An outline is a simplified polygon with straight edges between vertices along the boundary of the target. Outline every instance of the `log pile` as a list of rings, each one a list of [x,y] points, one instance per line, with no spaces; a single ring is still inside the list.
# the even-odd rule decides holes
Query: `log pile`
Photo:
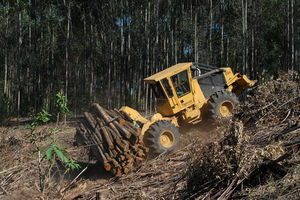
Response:
[[[145,155],[150,150],[144,146],[141,137],[141,129],[136,127],[126,118],[122,114],[116,110],[107,110],[100,106],[99,104],[93,103],[92,106],[94,113],[84,112],[84,118],[77,129],[77,133],[84,144],[90,146],[93,153],[104,167],[106,171],[111,171],[114,175],[119,176],[123,174],[127,174],[134,165],[139,163],[145,159]]]

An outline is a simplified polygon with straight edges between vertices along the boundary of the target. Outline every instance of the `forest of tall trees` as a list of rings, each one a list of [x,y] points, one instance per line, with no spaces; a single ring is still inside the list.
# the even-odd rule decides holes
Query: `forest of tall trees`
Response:
[[[300,0],[214,0],[187,0],[183,1],[175,0],[157,0],[149,1],[127,0],[47,0],[0,0],[0,7],[0,116],[16,115],[25,116],[38,112],[43,108],[49,111],[55,110],[56,96],[58,91],[63,90],[68,100],[68,106],[74,115],[78,115],[89,108],[90,102],[97,102],[108,108],[128,105],[139,110],[143,110],[147,113],[153,112],[154,98],[148,86],[144,84],[143,78],[179,62],[199,62],[219,67],[230,66],[236,72],[246,73],[251,79],[260,79],[264,76],[277,76],[279,70],[295,70],[299,72],[300,68],[297,64],[299,57],[299,42],[300,28],[299,23],[300,19],[299,10]]]

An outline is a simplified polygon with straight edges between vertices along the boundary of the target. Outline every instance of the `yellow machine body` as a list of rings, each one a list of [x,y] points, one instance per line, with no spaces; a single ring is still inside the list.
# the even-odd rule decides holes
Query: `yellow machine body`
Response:
[[[248,79],[247,76],[239,74],[240,73],[233,74],[231,68],[218,68],[202,65],[198,67],[199,64],[191,63],[179,63],[153,75],[144,79],[144,81],[150,85],[156,97],[156,109],[157,113],[149,120],[143,117],[134,109],[124,106],[120,110],[128,115],[133,120],[143,124],[142,133],[143,135],[154,122],[161,120],[168,120],[174,124],[177,128],[179,126],[178,121],[179,120],[185,123],[189,123],[194,124],[199,123],[202,119],[203,109],[207,103],[211,94],[218,90],[225,89],[238,95],[246,89],[253,86],[255,82]]]

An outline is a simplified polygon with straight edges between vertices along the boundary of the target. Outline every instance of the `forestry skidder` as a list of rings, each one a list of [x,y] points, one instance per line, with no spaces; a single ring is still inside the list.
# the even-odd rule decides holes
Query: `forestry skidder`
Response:
[[[126,173],[134,161],[141,161],[148,150],[152,154],[157,155],[174,149],[180,142],[180,134],[177,128],[185,124],[195,124],[201,122],[203,113],[209,111],[214,118],[221,117],[227,117],[231,115],[235,107],[239,102],[237,96],[246,89],[253,86],[256,82],[250,80],[244,75],[238,73],[234,74],[230,68],[218,68],[198,63],[179,63],[153,75],[144,79],[145,82],[151,86],[156,98],[156,107],[157,113],[148,119],[141,116],[138,111],[124,105],[120,110],[106,110],[97,104],[93,106],[96,113],[93,115],[85,113],[86,120],[78,131],[82,135],[88,140],[87,144],[94,144],[98,145],[95,153],[100,154],[99,158],[103,163],[108,171],[111,165],[115,174]],[[116,150],[112,147],[115,145]]]
[[[150,120],[145,119],[134,110],[125,106],[119,110],[131,118],[131,120],[136,121],[143,125],[142,130],[143,139],[147,147],[149,147],[151,152],[159,154],[173,149],[179,144],[180,138],[180,133],[176,127],[186,124],[194,124],[199,123],[202,119],[202,114],[208,109],[214,118],[219,117],[227,117],[231,115],[234,108],[239,102],[237,96],[241,94],[245,89],[253,86],[256,82],[250,80],[244,75],[238,73],[234,74],[230,68],[218,68],[197,63],[180,63],[172,66],[143,80],[150,85],[156,97],[156,109],[158,113],[154,114]]]

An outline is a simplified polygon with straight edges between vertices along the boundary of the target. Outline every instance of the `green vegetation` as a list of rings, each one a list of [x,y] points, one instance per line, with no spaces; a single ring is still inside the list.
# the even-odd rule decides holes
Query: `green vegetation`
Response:
[[[48,149],[46,150],[45,155],[47,159],[49,162],[53,162],[54,159],[55,161],[55,156],[68,168],[72,170],[79,169],[80,167],[80,165],[75,161],[71,158],[66,157],[66,150],[59,145],[60,144],[55,143],[55,139],[53,139],[54,144],[50,144]]]
[[[66,96],[64,96],[62,91],[61,91],[56,94],[57,99],[56,102],[56,107],[58,108],[57,117],[57,124],[58,126],[59,119],[61,114],[64,114],[65,116],[65,125],[66,123],[66,115],[70,113],[70,111],[68,107],[67,106],[67,100]]]
[[[41,161],[39,162],[43,162],[42,161],[45,156],[49,162],[51,163],[55,160],[56,156],[67,168],[72,170],[79,169],[80,165],[75,161],[71,158],[68,158],[66,155],[67,151],[56,142],[55,133],[59,131],[59,129],[56,124],[56,127],[52,128],[49,129],[48,133],[53,136],[51,138],[52,141],[48,146]],[[30,124],[26,125],[25,129],[30,129],[30,132],[31,136],[29,140],[31,141],[29,142],[35,142],[38,136],[38,135],[35,131],[36,127],[43,123],[46,123],[50,121],[50,116],[52,116],[51,114],[46,111],[47,110],[42,109],[42,111],[37,114],[34,118],[34,121]],[[57,106],[59,109],[58,116],[57,116],[59,119],[59,114],[62,113],[68,113],[69,111],[68,107],[67,106],[66,99],[62,92],[60,92],[56,94],[57,100]]]
[[[50,119],[51,113],[50,115],[47,111],[46,112],[43,108],[42,111],[37,114],[38,115],[34,117],[34,121],[30,124],[27,124],[25,127],[25,129],[30,129],[30,135],[31,135],[29,139],[30,142],[35,142],[35,141],[38,136],[38,134],[34,132],[37,126],[43,123],[46,123],[51,120]]]
[[[30,129],[32,133],[34,131],[36,127],[42,123],[45,123],[49,121],[50,119],[49,117],[52,115],[50,114],[46,111],[43,108],[42,111],[37,114],[38,115],[34,117],[34,121],[30,124],[26,125],[25,129],[26,127],[26,129]]]

